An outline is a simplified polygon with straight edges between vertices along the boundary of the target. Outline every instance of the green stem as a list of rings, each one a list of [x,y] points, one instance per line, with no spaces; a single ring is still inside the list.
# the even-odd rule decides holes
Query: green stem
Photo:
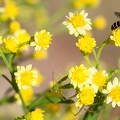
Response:
[[[86,54],[85,53],[84,58],[91,67],[93,66],[89,58],[89,56],[90,55]]]
[[[48,89],[44,92],[43,93],[38,95],[36,99],[31,103],[28,109],[31,110],[35,107],[34,106],[39,102],[37,101],[41,101],[39,100],[44,97],[46,95],[52,91],[53,91],[53,90],[56,85],[61,83],[65,81],[68,77],[67,75],[61,79],[56,83],[55,84],[52,88]]]
[[[115,70],[109,75],[109,80],[111,78],[118,73],[120,73],[120,68],[119,68]]]
[[[109,39],[111,38],[109,38],[101,44],[99,48],[97,54],[97,59],[99,64],[99,58],[100,60],[101,53],[104,47],[108,44],[109,44]]]
[[[95,49],[93,49],[93,55],[95,59],[96,63],[96,69],[99,69],[99,62]]]
[[[2,50],[0,48],[0,56],[3,60],[5,64],[9,70],[11,72],[12,72],[11,63],[10,65]]]

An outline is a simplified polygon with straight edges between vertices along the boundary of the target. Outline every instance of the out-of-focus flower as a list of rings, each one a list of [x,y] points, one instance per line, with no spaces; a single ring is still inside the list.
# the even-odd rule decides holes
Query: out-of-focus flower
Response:
[[[120,106],[120,83],[117,77],[115,77],[113,81],[113,84],[112,82],[108,82],[107,86],[108,87],[101,92],[108,95],[107,96],[107,97],[105,101],[107,104],[111,102],[112,102],[112,105],[113,109],[116,105]]]
[[[5,52],[9,52],[16,53],[18,50],[18,41],[12,36],[10,36],[2,41],[4,42],[3,47]]]
[[[27,43],[21,47],[20,46],[20,50],[28,50],[28,45],[29,47],[28,43],[25,42],[31,41],[30,40],[30,36],[28,32],[24,29],[19,29],[21,30],[16,31],[14,34],[16,38],[18,41],[19,45],[25,43]]]
[[[18,14],[19,9],[18,8],[13,2],[8,2],[5,7],[5,14],[12,19],[14,19]]]
[[[94,19],[93,24],[93,26],[98,29],[102,30],[106,28],[107,23],[106,19],[102,16],[98,16]]]
[[[30,87],[24,90],[22,89],[21,88],[20,92],[25,103],[28,104],[32,101],[34,94],[33,93],[33,89]],[[21,100],[18,94],[15,94],[15,98],[17,99],[17,103],[20,104],[21,104]]]
[[[59,112],[61,107],[60,104],[56,103],[50,103],[52,104],[48,104],[47,108],[50,112],[55,113]]]
[[[98,7],[99,3],[100,5],[100,0],[74,0],[73,3],[74,8],[78,9],[82,9],[88,7]]]
[[[118,28],[112,31],[112,36],[111,34],[110,39],[114,42],[115,46],[118,46],[116,47],[120,46],[120,27],[118,27]]]
[[[28,87],[35,86],[37,85],[38,75],[38,71],[33,69],[32,70],[32,65],[30,64],[25,67],[23,66],[17,66],[17,71],[14,73],[17,85],[18,85],[19,89],[24,89],[24,90],[28,88]]]
[[[48,54],[47,55],[47,51],[43,50],[38,51],[40,52],[34,52],[32,57],[35,59],[43,59],[47,58]]]
[[[25,115],[25,120],[44,120],[43,115],[44,110],[43,112],[43,110],[36,108],[38,109],[33,110],[35,111],[29,112],[29,113]]]
[[[10,31],[14,33],[15,32],[19,30],[20,30],[21,26],[20,28],[20,25],[18,21],[12,21],[9,26]]]
[[[85,106],[90,105],[94,103],[94,98],[96,95],[93,88],[89,85],[86,85],[81,88],[80,89],[79,93],[77,95],[78,101],[77,99],[76,106],[81,108],[83,105],[87,105]]]
[[[77,48],[78,46],[80,50],[85,53],[91,53],[93,49],[96,45],[96,43],[95,39],[90,37],[87,35],[86,36],[80,37],[77,43],[76,44]]]
[[[35,51],[38,52],[42,49],[47,50],[48,49],[50,44],[51,44],[51,39],[52,36],[49,31],[48,33],[46,30],[42,30],[40,31],[35,33],[34,38],[35,41],[33,41],[29,44],[32,46],[35,46]]]
[[[79,88],[83,86],[84,85],[89,83],[89,78],[88,80],[89,75],[89,71],[88,70],[82,63],[80,66],[76,66],[71,68],[69,71],[69,72],[68,76],[71,81],[71,84],[75,87],[73,88],[79,87]]]
[[[68,21],[64,21],[63,23],[69,31],[69,34],[74,35],[76,37],[78,37],[80,35],[85,35],[86,33],[86,29],[88,31],[92,29],[91,26],[91,21],[88,17],[87,19],[88,13],[84,13],[86,12],[83,10],[79,13],[78,12],[73,14],[72,12],[69,12],[69,16],[67,16]]]

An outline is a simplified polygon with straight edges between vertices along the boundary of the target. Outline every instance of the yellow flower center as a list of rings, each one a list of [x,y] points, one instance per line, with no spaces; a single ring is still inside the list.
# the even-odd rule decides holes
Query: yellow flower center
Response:
[[[76,14],[68,20],[71,22],[74,27],[74,28],[83,27],[86,23],[84,17],[78,13],[76,13]]]
[[[43,113],[44,111],[40,109],[36,109],[36,110],[31,112],[30,120],[43,120]]]
[[[25,71],[25,72],[21,74],[21,84],[24,85],[31,86],[32,82],[34,79],[33,73],[30,71]]]
[[[44,32],[39,34],[37,35],[39,36],[36,36],[38,40],[38,43],[37,44],[43,48],[44,48],[48,47],[51,42],[51,35],[46,32]]]
[[[109,96],[116,102],[120,101],[120,86],[116,86],[118,87],[113,88],[110,93]]]
[[[98,71],[100,72],[96,72],[93,76],[93,83],[101,87],[103,87],[106,83],[106,81],[108,77],[101,72],[103,71]]]
[[[85,105],[89,105],[93,103],[94,101],[95,94],[93,89],[91,87],[87,87],[89,88],[86,88],[81,92],[79,97],[81,101],[81,103]]]
[[[96,43],[95,39],[88,36],[86,36],[84,37],[79,39],[78,42],[77,44],[76,42],[76,46],[80,48],[79,49],[86,53],[91,53],[93,49],[96,45]]]
[[[71,79],[77,83],[78,84],[80,84],[87,80],[89,74],[87,70],[84,66],[79,66],[81,67],[76,66],[72,74],[72,75]],[[70,74],[71,74],[71,73],[70,72]]]

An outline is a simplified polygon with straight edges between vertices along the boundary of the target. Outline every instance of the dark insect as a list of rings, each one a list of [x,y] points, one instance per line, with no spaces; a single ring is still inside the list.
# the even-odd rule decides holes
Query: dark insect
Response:
[[[111,30],[114,30],[118,28],[119,26],[120,28],[120,21],[115,21],[117,22],[113,23],[112,27],[111,25]],[[116,12],[114,13],[116,17],[120,18],[120,12]]]

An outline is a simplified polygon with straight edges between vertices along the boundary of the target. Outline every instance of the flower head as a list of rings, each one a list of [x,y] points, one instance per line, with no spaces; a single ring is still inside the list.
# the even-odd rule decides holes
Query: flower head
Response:
[[[80,66],[76,66],[71,68],[69,71],[69,75],[68,76],[71,81],[71,84],[75,87],[73,88],[79,87],[79,88],[84,85],[89,83],[88,79],[89,75],[89,72],[87,68],[82,64]]]
[[[32,67],[32,65],[30,64],[25,67],[23,66],[17,66],[17,72],[14,73],[17,85],[18,85],[19,89],[26,89],[31,86],[36,86],[37,85],[38,75],[38,71],[37,70],[33,70]]]
[[[18,11],[19,11],[17,6],[12,2],[8,2],[5,7],[5,13],[6,13],[8,17],[13,18],[14,18],[18,15]]]
[[[28,46],[29,47],[27,42],[30,41],[30,36],[28,32],[24,29],[19,29],[21,30],[17,30],[14,34],[16,38],[18,41],[19,45],[22,44],[26,43],[25,44],[24,46],[23,44],[22,48],[21,46],[19,50],[28,50]]]
[[[86,85],[82,87],[77,95],[78,101],[76,102],[76,106],[81,108],[83,105],[92,105],[90,104],[94,103],[94,98],[96,95],[93,89],[90,85]]]
[[[9,26],[10,31],[12,32],[16,32],[16,31],[20,30],[20,25],[18,21],[12,21]]]
[[[76,9],[82,9],[86,7],[97,7],[99,5],[100,1],[101,0],[74,0],[73,4]]]
[[[5,51],[5,52],[9,52],[16,53],[18,50],[18,41],[12,36],[9,37],[3,40],[4,44],[3,47]]]
[[[43,112],[43,110],[36,108],[38,109],[33,110],[35,111],[29,112],[28,115],[27,113],[25,117],[26,119],[24,120],[44,120],[43,115],[44,110]]]
[[[117,77],[115,77],[113,81],[113,85],[112,82],[108,82],[107,86],[108,87],[101,92],[108,95],[107,96],[105,103],[106,101],[107,105],[108,103],[112,102],[112,107],[115,107],[116,105],[120,106],[120,83]]]
[[[77,44],[76,42],[76,46],[79,47],[80,50],[85,53],[91,53],[93,49],[96,45],[96,43],[95,39],[90,37],[87,35],[83,37],[80,37],[79,39]]]
[[[37,51],[37,52],[41,50],[42,49],[47,50],[48,49],[50,44],[51,44],[51,39],[52,35],[48,32],[46,30],[42,30],[40,31],[35,33],[34,38],[36,40],[30,43],[31,46],[35,46],[35,51]]]
[[[20,92],[25,103],[28,104],[32,101],[33,95],[34,97],[33,91],[31,87],[28,88],[24,90],[22,89],[21,88]],[[21,104],[21,100],[18,94],[15,94],[15,98],[17,99],[17,103],[20,104]]]
[[[112,31],[112,36],[111,34],[110,39],[114,42],[115,46],[120,46],[120,27],[118,27],[118,28]]]
[[[98,16],[94,19],[93,23],[94,27],[101,30],[105,28],[107,24],[106,19],[102,16]]]
[[[85,12],[83,9],[80,13],[76,13],[74,14],[70,12],[69,13],[69,17],[67,16],[68,21],[64,21],[63,24],[68,28],[69,32],[69,34],[72,34],[70,35],[74,34],[75,37],[78,37],[80,35],[85,35],[86,34],[86,30],[88,30],[88,31],[92,29],[90,25],[91,25],[91,22],[89,18],[87,18],[88,14],[89,13],[85,13]]]

